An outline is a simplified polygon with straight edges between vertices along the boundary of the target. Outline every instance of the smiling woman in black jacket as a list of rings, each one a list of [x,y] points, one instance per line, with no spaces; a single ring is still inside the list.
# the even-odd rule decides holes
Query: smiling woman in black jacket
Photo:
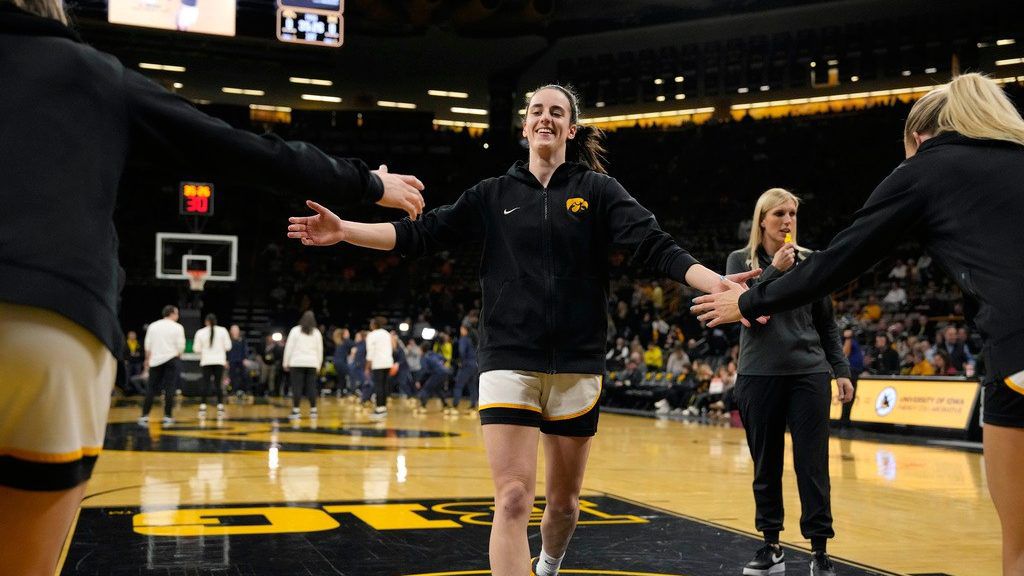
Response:
[[[578,124],[579,112],[576,95],[559,85],[538,88],[527,102],[522,134],[530,144],[529,162],[517,162],[504,176],[485,180],[464,193],[454,204],[431,211],[418,222],[406,220],[392,224],[367,224],[344,221],[315,203],[308,203],[318,215],[292,219],[288,235],[308,245],[330,245],[341,241],[416,257],[475,240],[484,244],[479,276],[483,293],[478,359],[480,374],[480,418],[496,491],[496,502],[489,557],[493,575],[525,576],[531,573],[526,528],[534,501],[539,433],[543,433],[546,461],[546,504],[541,525],[542,551],[535,569],[537,576],[556,575],[579,516],[578,499],[592,439],[596,432],[607,326],[608,246],[615,243],[633,249],[635,259],[662,275],[709,292],[732,284],[701,265],[658,226],[654,216],[603,171],[598,130]],[[566,162],[567,150],[582,162]],[[734,278],[739,282],[761,271]]]
[[[877,187],[850,227],[839,233],[826,250],[810,255],[798,268],[776,281],[761,283],[745,294],[739,288],[698,298],[693,309],[710,326],[790,309],[839,289],[885,255],[898,240],[906,236],[916,236],[930,256],[952,276],[975,311],[974,320],[984,340],[988,372],[984,390],[984,449],[989,489],[1002,524],[1004,576],[1024,576],[1024,425],[1024,152],[1024,121],[997,83],[978,74],[965,74],[926,94],[913,107],[906,122],[904,138],[907,159]]]
[[[423,208],[417,179],[368,170],[361,161],[333,158],[307,144],[235,130],[121,64],[114,57],[87,47],[67,25],[61,0],[0,0],[0,206],[0,348],[0,543],[17,553],[3,555],[2,573],[52,576],[61,546],[102,445],[115,366],[124,341],[116,313],[120,272],[117,260],[118,242],[112,219],[119,182],[130,152],[161,161],[164,165],[185,166],[231,183],[334,195],[347,202],[365,200],[406,210],[413,217]]]

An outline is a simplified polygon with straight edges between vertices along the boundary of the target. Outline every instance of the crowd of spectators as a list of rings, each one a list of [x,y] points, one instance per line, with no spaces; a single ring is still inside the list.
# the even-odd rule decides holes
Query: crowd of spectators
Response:
[[[610,171],[692,253],[711,268],[724,269],[725,255],[746,243],[754,200],[767,187],[782,186],[802,197],[800,244],[820,249],[846,224],[874,187],[902,160],[901,129],[909,104],[895,101],[874,108],[819,115],[759,120],[715,121],[671,128],[638,126],[608,133]],[[284,241],[284,217],[304,212],[303,199],[284,194],[255,195],[249,202],[232,204],[229,190],[217,207],[238,210],[216,230],[241,236],[239,282],[233,287],[213,286],[206,303],[268,310],[270,329],[287,329],[305,310],[313,310],[327,335],[337,326],[357,332],[370,316],[383,315],[397,327],[408,324],[401,341],[421,338],[424,326],[453,341],[463,320],[481,309],[477,271],[480,249],[470,243],[419,261],[350,247],[311,249]],[[847,338],[844,344],[856,374],[969,375],[983,373],[977,337],[968,326],[969,314],[956,287],[913,242],[893,247],[891,257],[833,296],[836,317]],[[688,313],[689,289],[653,278],[632,264],[627,253],[613,250],[609,255],[608,402],[628,402],[615,388],[659,383],[673,392],[654,399],[670,410],[714,410],[735,378],[736,327],[706,330]],[[427,183],[426,199],[431,207],[451,202],[474,181],[500,172],[516,158],[494,158],[483,148],[487,136],[332,125],[313,114],[274,130],[287,137],[311,140],[336,153],[390,162],[394,169],[417,174]],[[123,196],[117,216],[122,235],[122,258],[129,273],[125,296],[126,326],[139,327],[145,318],[132,313],[143,302],[150,311],[155,293],[162,301],[168,289],[151,281],[151,251],[130,232],[136,228],[153,230],[150,203]],[[384,221],[397,216],[375,207],[358,207],[342,213],[357,219]],[[127,184],[139,187],[155,186],[148,167],[128,172]],[[263,342],[252,344],[254,357],[262,356]],[[218,301],[216,290],[232,290]],[[1018,96],[1019,87],[1010,86],[1011,96]]]

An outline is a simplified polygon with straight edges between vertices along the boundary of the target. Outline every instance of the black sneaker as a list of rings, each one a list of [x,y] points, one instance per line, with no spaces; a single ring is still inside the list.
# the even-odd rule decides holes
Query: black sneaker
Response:
[[[811,576],[835,576],[836,574],[833,563],[826,552],[815,552],[810,563],[810,572]]]
[[[785,573],[785,551],[776,545],[767,544],[756,552],[754,559],[747,563],[743,571],[743,576],[766,576]]]

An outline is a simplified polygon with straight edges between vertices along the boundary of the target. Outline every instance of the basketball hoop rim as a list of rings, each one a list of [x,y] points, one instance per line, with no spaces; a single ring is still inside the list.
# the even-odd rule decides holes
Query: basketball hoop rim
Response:
[[[188,275],[188,280],[191,290],[196,291],[202,291],[210,273],[204,270],[190,270],[186,272]]]

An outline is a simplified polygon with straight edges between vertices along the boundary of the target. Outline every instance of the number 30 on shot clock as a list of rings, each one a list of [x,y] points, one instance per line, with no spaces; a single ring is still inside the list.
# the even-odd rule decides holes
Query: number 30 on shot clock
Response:
[[[180,215],[192,216],[212,216],[214,212],[214,185],[210,183],[186,182],[181,182],[179,189],[179,211]]]

